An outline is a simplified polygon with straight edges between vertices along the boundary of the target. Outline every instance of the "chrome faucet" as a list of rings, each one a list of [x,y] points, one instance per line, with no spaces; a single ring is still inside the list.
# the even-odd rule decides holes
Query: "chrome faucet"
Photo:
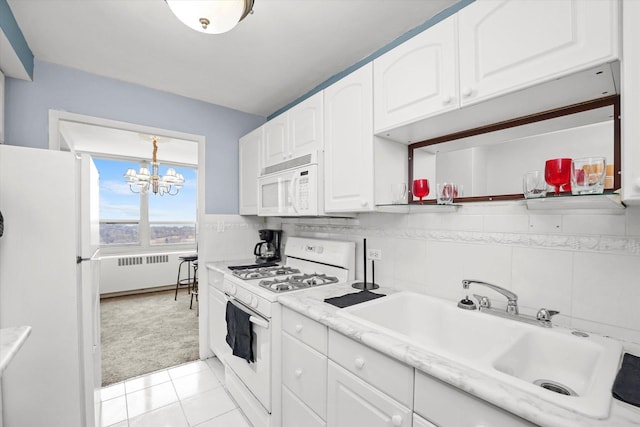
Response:
[[[535,324],[548,328],[552,327],[551,318],[560,312],[554,310],[550,310],[543,308],[538,311],[535,317],[522,314],[519,314],[517,303],[517,295],[510,291],[501,287],[482,281],[464,279],[462,283],[464,289],[469,289],[470,284],[476,284],[488,287],[503,295],[507,298],[507,305],[506,312],[501,310],[497,310],[491,307],[491,302],[488,297],[480,295],[472,294],[478,301],[480,311],[526,323]],[[458,307],[470,310],[474,310],[477,306],[467,297],[458,304]]]
[[[486,282],[475,280],[470,280],[466,279],[462,281],[463,289],[469,289],[469,285],[472,283],[482,285],[490,288],[503,295],[507,298],[507,305],[506,312],[510,314],[515,315],[519,314],[517,303],[518,298],[516,294],[508,290],[498,286]]]

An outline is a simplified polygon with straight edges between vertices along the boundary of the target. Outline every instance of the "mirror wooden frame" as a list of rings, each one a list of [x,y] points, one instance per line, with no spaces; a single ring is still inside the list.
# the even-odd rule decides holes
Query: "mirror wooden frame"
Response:
[[[512,119],[497,123],[421,141],[408,145],[408,177],[407,200],[409,204],[436,204],[436,200],[414,201],[412,192],[414,151],[420,148],[506,129],[578,113],[608,106],[613,106],[614,112],[613,116],[614,132],[613,136],[614,186],[612,190],[605,190],[605,195],[621,188],[621,129],[620,106],[620,95],[613,95],[538,113]],[[456,198],[454,202],[466,202],[512,200],[524,199],[524,193],[493,195]]]

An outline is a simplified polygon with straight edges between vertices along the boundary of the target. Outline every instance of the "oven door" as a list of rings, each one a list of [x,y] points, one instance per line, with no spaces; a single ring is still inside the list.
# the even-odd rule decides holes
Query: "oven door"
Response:
[[[262,316],[239,301],[232,296],[225,294],[226,299],[251,316],[250,321],[252,324],[252,346],[255,362],[249,363],[244,359],[230,354],[224,358],[227,365],[253,394],[269,413],[271,413],[271,335],[273,332],[270,324],[270,320]]]

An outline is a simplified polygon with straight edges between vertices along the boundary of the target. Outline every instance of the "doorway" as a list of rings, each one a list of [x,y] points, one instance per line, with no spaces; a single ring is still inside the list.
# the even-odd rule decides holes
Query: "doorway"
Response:
[[[197,184],[197,201],[196,224],[200,223],[204,210],[205,181],[204,177],[205,137],[164,129],[70,113],[50,110],[49,115],[49,148],[54,150],[69,151],[76,154],[85,153],[101,156],[142,160],[151,158],[151,151],[149,145],[135,143],[151,135],[160,137],[173,142],[165,145],[163,154],[159,154],[159,162],[171,160],[175,163],[190,165],[196,168]],[[87,411],[91,410],[92,403],[98,403],[100,399],[101,378],[96,378],[92,373],[101,371],[101,364],[99,359],[90,360],[91,349],[84,349],[84,391]],[[95,329],[93,342],[99,342],[100,326]],[[205,334],[200,333],[199,345],[200,349],[207,346],[203,341]],[[92,308],[79,306],[79,313]],[[191,160],[185,158],[185,152],[192,156]],[[99,315],[94,308],[93,318]],[[199,324],[199,329],[203,331],[203,326]],[[199,322],[203,322],[204,318],[199,318]],[[84,343],[86,347],[92,343]],[[128,252],[123,249],[122,254]]]

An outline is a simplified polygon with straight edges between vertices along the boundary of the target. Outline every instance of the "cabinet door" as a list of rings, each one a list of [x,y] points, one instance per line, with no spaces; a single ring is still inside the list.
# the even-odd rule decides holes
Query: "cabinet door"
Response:
[[[257,181],[260,173],[260,147],[263,135],[263,128],[261,127],[239,139],[239,213],[242,215],[257,215],[258,201],[258,192],[257,194],[258,185]]]
[[[325,212],[356,212],[373,210],[373,155],[372,64],[369,63],[324,90],[325,124]]]
[[[454,15],[421,33],[378,58],[374,62],[374,124],[376,133],[431,116],[438,113],[458,108],[457,22],[457,16]]]
[[[439,427],[414,413],[413,416],[413,427]]]
[[[317,352],[293,337],[286,333],[282,333],[282,381],[293,393],[323,419],[326,417],[326,389],[327,367],[327,357]]]
[[[324,146],[323,135],[323,93],[319,92],[289,110],[289,148],[288,157],[293,158],[300,157],[318,150],[322,150]]]
[[[411,427],[412,423],[412,411],[402,405],[383,393],[364,382],[330,361],[328,372],[328,394],[327,427],[351,427],[355,426],[382,427],[394,426]]]
[[[640,205],[640,123],[637,119],[640,113],[640,89],[640,51],[635,43],[624,43],[623,47],[622,78],[622,94],[637,94],[632,96],[622,96],[622,111],[623,115],[622,126],[622,159],[623,163],[622,172],[622,200],[629,205]],[[626,0],[623,4],[623,40],[640,40],[640,2],[633,0]]]
[[[282,427],[325,427],[326,423],[290,391],[287,387],[283,386],[282,389]]]
[[[459,33],[461,105],[471,104],[503,93],[517,90],[543,81],[549,80],[613,60],[618,58],[618,1],[568,0],[479,0],[461,10],[458,17]]]
[[[289,156],[288,114],[284,113],[268,121],[264,126],[264,132],[262,148],[262,166],[267,167],[287,160]]]
[[[226,306],[226,302],[222,293],[211,286],[208,287],[208,297],[209,347],[220,360],[224,362],[225,355],[230,354],[230,349],[227,344],[225,339],[227,332],[225,316]]]

